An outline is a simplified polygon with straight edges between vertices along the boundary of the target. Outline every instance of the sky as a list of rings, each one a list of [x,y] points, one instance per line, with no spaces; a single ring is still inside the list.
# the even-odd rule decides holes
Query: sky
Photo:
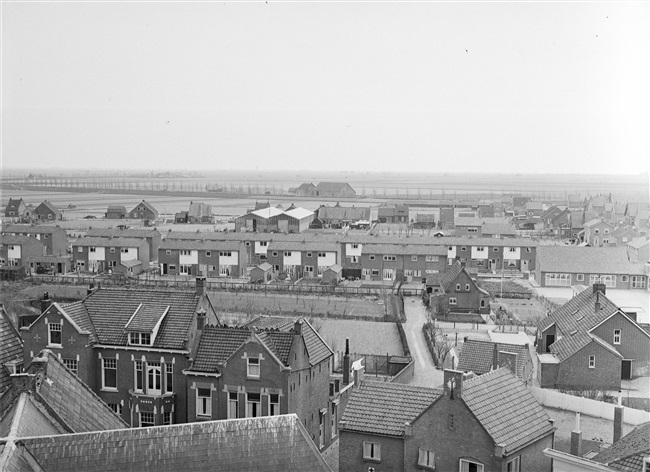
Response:
[[[649,2],[281,2],[260,0],[253,2],[2,2],[2,167],[133,169],[225,169],[520,173],[633,174],[649,172],[650,74]]]

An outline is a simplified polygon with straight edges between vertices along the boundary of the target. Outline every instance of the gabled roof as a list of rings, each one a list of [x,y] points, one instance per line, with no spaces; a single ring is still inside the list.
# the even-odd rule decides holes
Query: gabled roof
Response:
[[[256,267],[264,271],[267,271],[273,269],[273,267],[270,263],[266,262],[264,262],[260,264]]]
[[[121,247],[119,248],[128,247],[139,247],[144,244],[147,244],[146,240],[138,238],[116,237],[112,238],[98,237],[87,237],[77,239],[73,244],[73,246],[82,247]]]
[[[406,243],[398,244],[377,244],[369,243],[363,245],[362,252],[364,255],[369,254],[396,255],[437,255],[441,256],[447,254],[447,250],[446,246],[439,245],[435,246],[425,245],[411,245]]]
[[[65,231],[61,227],[57,226],[41,224],[40,225],[16,224],[9,225],[3,226],[2,231],[3,234],[15,233],[34,234],[51,234],[57,232]]]
[[[340,206],[328,207],[323,206],[318,209],[318,217],[322,220],[346,220],[350,221],[361,220],[368,220],[370,217],[370,207],[344,207]]]
[[[284,250],[295,251],[330,252],[336,252],[340,250],[340,244],[324,241],[319,242],[315,241],[277,241],[273,240],[269,245],[267,250],[277,250],[284,251]]]
[[[158,333],[152,347],[171,349],[186,349],[188,345],[188,333],[202,299],[192,291],[170,290],[156,290],[136,288],[100,288],[81,301],[94,327],[94,332],[100,344],[119,345],[127,345],[127,333],[125,327],[140,305],[146,313],[162,314],[169,307],[168,311],[161,323]],[[62,305],[66,311],[70,305]]]
[[[339,273],[342,271],[342,267],[340,266],[341,265],[335,264],[331,266],[326,268],[325,271],[329,270]]]
[[[136,259],[132,259],[132,260],[121,261],[119,265],[123,266],[127,268],[131,268],[136,267],[143,264],[141,260]]]
[[[537,269],[543,272],[572,273],[627,275],[644,274],[642,264],[636,264],[628,261],[626,247],[591,247],[569,246],[539,246],[537,256],[539,264]]]
[[[319,182],[316,186],[316,188],[320,191],[339,191],[346,187],[347,186],[349,186],[349,184],[344,182]]]
[[[36,211],[47,210],[48,210],[54,213],[61,213],[52,203],[46,200],[44,200],[41,204],[36,207]]]
[[[23,360],[23,343],[20,335],[5,309],[3,305],[0,305],[0,396],[11,383],[9,376],[4,366],[6,362],[16,361],[21,365]]]
[[[77,302],[66,304],[65,307],[55,302],[54,304],[57,309],[72,320],[73,324],[74,325],[84,332],[89,333],[89,339],[91,343],[97,342],[97,338],[94,327],[85,306],[82,301],[77,301]]]
[[[607,465],[615,470],[643,472],[643,458],[650,454],[650,422],[646,422],[638,426],[628,434],[594,457],[593,460]]]
[[[313,188],[317,187],[312,183],[303,183],[299,185],[296,190],[298,192],[303,192],[312,188]]]
[[[110,205],[107,207],[107,211],[110,212],[115,212],[126,213],[126,209],[125,206],[115,205]]]
[[[502,368],[463,381],[462,399],[474,415],[492,438],[495,444],[504,444],[506,454],[510,454],[530,442],[545,436],[554,430],[547,413],[535,399],[522,381],[516,378],[508,368]]]
[[[463,270],[462,265],[460,261],[456,261],[446,272],[444,276],[441,281],[441,285],[443,289],[447,292],[451,286],[452,287],[454,282]]]
[[[318,364],[329,357],[333,355],[333,352],[313,327],[306,319],[302,319],[302,336],[307,349],[310,363],[313,366]]]
[[[363,381],[358,389],[353,392],[344,411],[341,421],[341,425],[347,431],[395,436],[404,436],[406,423],[414,420],[441,395],[441,390],[394,383],[370,381]]]
[[[487,373],[493,368],[493,359],[495,347],[497,352],[508,352],[516,354],[517,358],[516,367],[516,374],[518,378],[523,378],[527,355],[529,354],[528,348],[523,345],[496,343],[490,341],[476,340],[467,340],[463,344],[461,353],[459,359],[457,369],[463,371],[470,371],[480,375]]]
[[[62,435],[25,438],[21,440],[26,450],[41,467],[49,472],[69,472],[81,470],[157,472],[232,470],[253,472],[261,470],[275,472],[331,471],[296,414],[286,415],[202,422],[165,426]]]
[[[258,316],[249,321],[241,326],[243,328],[252,328],[267,329],[271,328],[283,331],[289,331],[293,328],[295,321],[299,318],[295,317],[285,317],[265,315],[258,315]]]
[[[18,210],[21,204],[25,204],[24,203],[22,198],[16,199],[14,199],[10,198],[7,204],[6,209],[7,210]]]
[[[596,336],[588,332],[575,330],[571,333],[566,334],[550,345],[550,352],[557,357],[560,362],[562,362],[589,344],[595,342],[611,352],[616,357],[622,358],[623,356],[612,347]]]
[[[207,204],[203,203],[197,203],[191,202],[188,212],[189,216],[197,217],[210,216],[211,214],[211,206]]]
[[[86,237],[114,237],[137,238],[147,238],[154,237],[161,234],[157,229],[131,229],[91,228],[86,233]]]
[[[140,203],[136,204],[137,205],[133,208],[132,212],[137,211],[137,209],[140,205],[144,205],[148,210],[156,214],[158,214],[158,211],[149,203],[144,200],[143,199]]]
[[[227,241],[205,240],[192,240],[188,239],[184,240],[178,240],[165,238],[161,243],[160,250],[195,250],[238,251],[242,250],[242,242],[238,241]]]
[[[584,227],[587,228],[593,227],[599,224],[604,224],[613,227],[610,223],[606,222],[599,218],[595,218],[588,221],[584,224]]]
[[[285,214],[293,218],[298,219],[303,219],[314,215],[314,212],[303,208],[297,207],[286,211],[285,210]]]
[[[650,244],[650,240],[649,240],[645,237],[638,237],[640,238],[636,238],[627,244],[629,246],[636,249],[639,249],[649,244]]]
[[[273,207],[269,207],[258,210],[256,210],[249,213],[263,218],[264,218],[268,219],[277,216],[281,215],[285,213],[284,211]]]
[[[26,236],[20,235],[18,236],[6,234],[0,234],[0,244],[15,245],[26,245],[33,244],[31,245],[37,244],[42,245],[42,242],[38,240],[32,236]]]
[[[215,326],[205,326],[201,333],[197,352],[190,370],[197,372],[219,373],[219,366],[225,362],[247,341],[251,338],[252,333],[249,329],[227,328],[223,328]]]

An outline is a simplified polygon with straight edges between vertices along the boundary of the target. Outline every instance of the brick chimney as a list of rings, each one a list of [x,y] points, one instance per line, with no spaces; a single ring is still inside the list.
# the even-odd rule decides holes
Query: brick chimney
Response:
[[[206,277],[202,276],[197,276],[196,279],[196,292],[195,292],[197,296],[201,297],[206,295]]]
[[[461,398],[462,393],[463,379],[463,372],[458,370],[444,369],[444,394],[450,398],[450,399]]]
[[[575,427],[571,434],[570,453],[575,456],[582,457],[582,433],[580,427],[580,413],[576,411],[575,423]]]
[[[43,296],[43,298],[40,303],[40,307],[41,313],[45,312],[51,305],[52,304],[52,300],[50,299],[49,292],[45,292]]]
[[[597,292],[601,292],[604,296],[606,293],[606,285],[603,283],[594,283],[593,286],[593,293],[596,294]]]
[[[301,336],[302,336],[302,324],[303,324],[301,319],[299,319],[294,322],[294,335]]]
[[[196,315],[197,327],[197,331],[201,331],[203,330],[205,326],[206,316],[206,310],[201,307],[197,310]]]
[[[499,366],[499,354],[498,347],[497,343],[493,343],[493,348],[492,368],[494,370],[496,370]]]
[[[346,345],[345,354],[343,360],[343,385],[345,386],[350,383],[350,366],[349,343],[349,338],[346,338]]]
[[[613,439],[613,443],[619,441],[622,436],[623,411],[621,391],[619,391],[618,403],[615,407],[614,414],[614,424]]]

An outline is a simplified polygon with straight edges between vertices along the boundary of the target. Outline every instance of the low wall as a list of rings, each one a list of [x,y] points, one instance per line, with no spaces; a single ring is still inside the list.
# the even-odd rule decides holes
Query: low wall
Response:
[[[412,380],[414,376],[414,372],[415,360],[411,360],[409,364],[396,375],[391,379],[391,383],[408,384]]]
[[[616,405],[562,393],[552,390],[544,389],[536,387],[531,387],[530,390],[533,395],[543,406],[568,411],[578,412],[585,415],[614,421],[614,411]],[[650,421],[650,412],[623,407],[623,422],[635,426]]]

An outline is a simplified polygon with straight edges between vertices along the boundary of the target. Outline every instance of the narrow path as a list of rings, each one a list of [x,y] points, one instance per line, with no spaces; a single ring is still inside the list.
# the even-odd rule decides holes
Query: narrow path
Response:
[[[433,388],[442,385],[444,376],[443,371],[436,369],[431,355],[428,349],[424,335],[422,331],[422,327],[426,321],[426,310],[420,298],[416,297],[405,297],[405,312],[407,320],[403,325],[408,342],[412,357],[415,359],[415,373],[410,385],[430,387]]]

